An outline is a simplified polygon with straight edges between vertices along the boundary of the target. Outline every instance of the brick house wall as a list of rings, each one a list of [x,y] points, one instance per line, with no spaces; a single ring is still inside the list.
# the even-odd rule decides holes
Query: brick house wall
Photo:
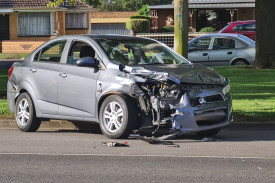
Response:
[[[32,37],[18,36],[18,14],[14,13],[10,13],[12,14],[9,14],[10,23],[9,21],[10,35],[10,40],[6,40],[2,41],[1,45],[2,49],[0,49],[0,52],[5,53],[29,53],[45,42],[57,36],[37,36]],[[55,27],[54,29],[59,31],[58,35],[60,36],[64,35],[77,34],[86,34],[91,33],[90,14],[91,13],[87,13],[87,22],[88,28],[86,29],[66,29],[65,26],[65,12],[63,11],[58,11],[60,12],[55,12],[55,21],[54,25]]]

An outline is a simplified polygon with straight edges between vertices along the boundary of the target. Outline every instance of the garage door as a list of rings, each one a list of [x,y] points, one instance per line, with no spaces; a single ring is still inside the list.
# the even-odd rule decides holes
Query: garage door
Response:
[[[115,23],[97,24],[93,24],[92,22],[91,27],[92,31],[91,29],[92,34],[116,34],[127,35],[131,35],[131,31],[126,29],[126,27],[125,23]]]

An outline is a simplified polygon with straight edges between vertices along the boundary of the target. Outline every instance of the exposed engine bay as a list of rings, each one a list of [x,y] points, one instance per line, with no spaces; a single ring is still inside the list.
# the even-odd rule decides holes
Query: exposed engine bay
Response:
[[[218,126],[223,123],[229,121],[230,107],[231,98],[228,93],[223,93],[224,86],[220,84],[207,84],[185,83],[181,82],[179,79],[164,72],[154,72],[141,68],[129,69],[131,68],[124,68],[124,71],[133,76],[137,83],[130,85],[131,96],[136,97],[140,112],[139,110],[141,125],[140,123],[140,128],[145,128],[162,125],[171,127],[173,133],[188,133],[203,129],[207,130],[211,126]]]

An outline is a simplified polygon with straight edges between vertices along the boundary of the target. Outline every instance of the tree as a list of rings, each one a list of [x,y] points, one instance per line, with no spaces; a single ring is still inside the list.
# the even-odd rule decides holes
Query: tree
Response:
[[[96,6],[100,5],[100,0],[82,0],[85,2],[90,5],[94,7],[98,7]]]
[[[273,0],[256,0],[256,25],[257,23],[256,30],[256,60],[255,65],[254,67],[258,69],[265,68],[275,68],[275,37],[274,33],[275,27],[274,21],[275,23],[275,13],[274,9],[275,5],[275,1]]]

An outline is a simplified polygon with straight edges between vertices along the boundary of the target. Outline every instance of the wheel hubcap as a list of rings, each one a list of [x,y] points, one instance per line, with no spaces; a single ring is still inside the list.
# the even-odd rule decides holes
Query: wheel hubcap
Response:
[[[27,100],[26,99],[22,99],[19,103],[17,110],[17,117],[19,125],[23,126],[27,125],[27,124],[29,120],[29,105]]]
[[[245,63],[241,61],[238,61],[238,63],[237,61],[235,65],[245,65]]]
[[[106,129],[110,132],[116,132],[121,128],[123,121],[123,111],[121,106],[116,102],[109,102],[111,103],[107,104],[104,110],[103,115],[103,122]]]

